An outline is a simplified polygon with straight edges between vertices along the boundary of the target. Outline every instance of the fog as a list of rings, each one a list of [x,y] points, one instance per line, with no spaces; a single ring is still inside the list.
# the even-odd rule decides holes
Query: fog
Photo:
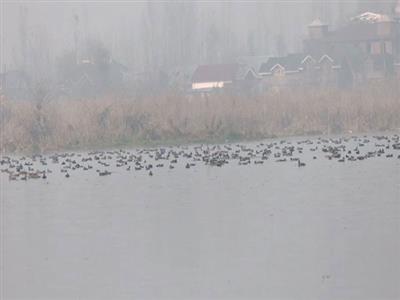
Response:
[[[246,3],[240,1],[222,2],[198,1],[200,2],[144,1],[71,1],[36,1],[1,1],[2,46],[2,71],[13,69],[24,69],[33,77],[52,77],[57,59],[69,51],[81,51],[86,40],[93,39],[101,41],[110,52],[111,57],[136,72],[166,70],[179,66],[232,61],[238,57],[252,55],[271,55],[282,54],[301,50],[302,40],[305,36],[308,24],[318,17],[333,27],[343,22],[358,12],[370,9],[376,11],[386,12],[391,9],[393,1],[302,1],[296,4],[291,1],[258,1]]]
[[[400,0],[219,0],[155,1],[113,0],[0,0],[0,299],[372,299],[400,299],[400,21]]]
[[[1,30],[0,117],[3,139],[2,148],[7,152],[56,150],[77,145],[91,147],[101,140],[106,146],[175,139],[194,142],[215,138],[224,140],[230,138],[262,138],[274,135],[367,131],[399,128],[398,81],[400,73],[400,1],[366,1],[216,1],[53,1],[1,1]],[[364,109],[349,116],[356,106]],[[381,106],[380,114],[375,113],[379,109],[371,103]],[[340,106],[342,99],[352,99]]]

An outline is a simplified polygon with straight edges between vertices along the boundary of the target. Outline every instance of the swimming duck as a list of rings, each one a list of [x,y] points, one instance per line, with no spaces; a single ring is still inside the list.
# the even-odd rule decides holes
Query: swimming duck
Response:
[[[307,165],[305,163],[300,161],[301,160],[296,161],[298,162],[298,167],[303,167]]]

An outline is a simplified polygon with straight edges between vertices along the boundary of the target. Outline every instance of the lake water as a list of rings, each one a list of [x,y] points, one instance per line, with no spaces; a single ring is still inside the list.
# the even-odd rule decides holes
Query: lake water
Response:
[[[199,162],[189,169],[185,168],[186,159],[180,158],[175,168],[155,168],[151,177],[146,170],[130,171],[111,165],[111,176],[98,176],[95,171],[74,170],[69,178],[65,178],[58,164],[47,166],[53,171],[46,179],[9,181],[4,172],[1,176],[1,299],[380,299],[400,299],[400,166],[399,151],[391,148],[384,153],[393,153],[394,157],[373,157],[363,160],[341,162],[325,158],[321,148],[314,153],[308,150],[316,145],[315,139],[313,144],[304,145],[304,152],[295,155],[308,165],[299,168],[296,161],[278,162],[272,155],[262,164],[239,165],[236,159],[220,168]],[[363,138],[348,140],[346,149],[355,148]],[[375,149],[375,140],[364,146],[362,153]],[[256,143],[246,146],[256,149]],[[297,147],[295,138],[291,142]]]

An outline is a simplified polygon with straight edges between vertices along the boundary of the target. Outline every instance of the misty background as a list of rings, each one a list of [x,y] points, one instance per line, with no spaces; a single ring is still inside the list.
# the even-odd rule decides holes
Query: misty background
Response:
[[[2,55],[1,72],[15,69],[22,70],[37,81],[58,81],[70,60],[82,60],[87,58],[89,52],[99,59],[112,59],[124,65],[133,73],[168,71],[176,67],[212,63],[231,62],[242,56],[259,56],[281,55],[302,50],[302,41],[307,32],[307,25],[315,19],[319,18],[334,28],[358,13],[366,11],[389,13],[395,1],[377,1],[360,0],[356,1],[310,1],[292,2],[264,1],[248,3],[242,2],[114,2],[95,1],[69,2],[41,2],[1,1],[1,47]]]

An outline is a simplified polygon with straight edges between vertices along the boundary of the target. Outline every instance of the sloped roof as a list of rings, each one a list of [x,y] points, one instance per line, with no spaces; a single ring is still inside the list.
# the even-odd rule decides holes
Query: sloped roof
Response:
[[[179,66],[172,69],[168,72],[168,78],[169,84],[175,84],[185,82],[190,82],[191,79],[193,74],[197,67],[198,66],[193,65],[190,65],[186,66]]]
[[[331,50],[329,51],[325,51],[324,49],[320,48],[312,49],[312,51],[306,53],[310,56],[317,62],[315,63],[320,63],[324,58],[328,58],[333,61],[333,64],[336,65],[340,65],[342,60],[343,55],[342,55],[336,51]]]
[[[198,66],[194,73],[192,77],[192,82],[203,83],[201,82],[234,81],[236,78],[236,76],[239,69],[239,64],[233,63],[235,64],[216,64],[202,65]]]
[[[261,65],[260,70],[259,68],[259,73],[266,73],[271,72],[272,68],[277,65],[278,65],[282,66],[285,70],[286,71],[298,71],[301,66],[301,63],[303,60],[307,55],[306,55],[302,53],[297,53],[293,54],[290,54],[286,56],[282,57],[272,57],[268,59],[268,61]]]
[[[245,80],[249,73],[256,78],[258,78],[258,75],[254,68],[253,68],[250,66],[242,64],[240,64],[235,76],[235,79],[240,80]]]
[[[351,20],[354,22],[373,23],[384,22],[391,21],[390,17],[387,15],[374,13],[372,12],[366,12],[352,18]]]
[[[245,65],[253,69],[254,70],[259,70],[262,64],[268,60],[271,56],[263,55],[261,56],[242,56],[237,59],[237,63],[242,64],[240,65]]]
[[[340,65],[340,58],[334,54],[326,54],[328,53],[320,55],[317,59],[317,62],[320,63],[327,59],[334,65]]]
[[[328,53],[322,52],[318,53],[314,53],[306,54],[301,53],[293,54],[283,57],[274,57],[270,58],[267,62],[262,65],[259,71],[260,74],[264,73],[270,73],[274,67],[278,65],[284,68],[286,72],[289,71],[301,71],[303,67],[307,57],[308,57],[314,60],[317,66],[325,60],[329,60],[333,66],[341,67],[341,59],[339,55],[332,53]]]

